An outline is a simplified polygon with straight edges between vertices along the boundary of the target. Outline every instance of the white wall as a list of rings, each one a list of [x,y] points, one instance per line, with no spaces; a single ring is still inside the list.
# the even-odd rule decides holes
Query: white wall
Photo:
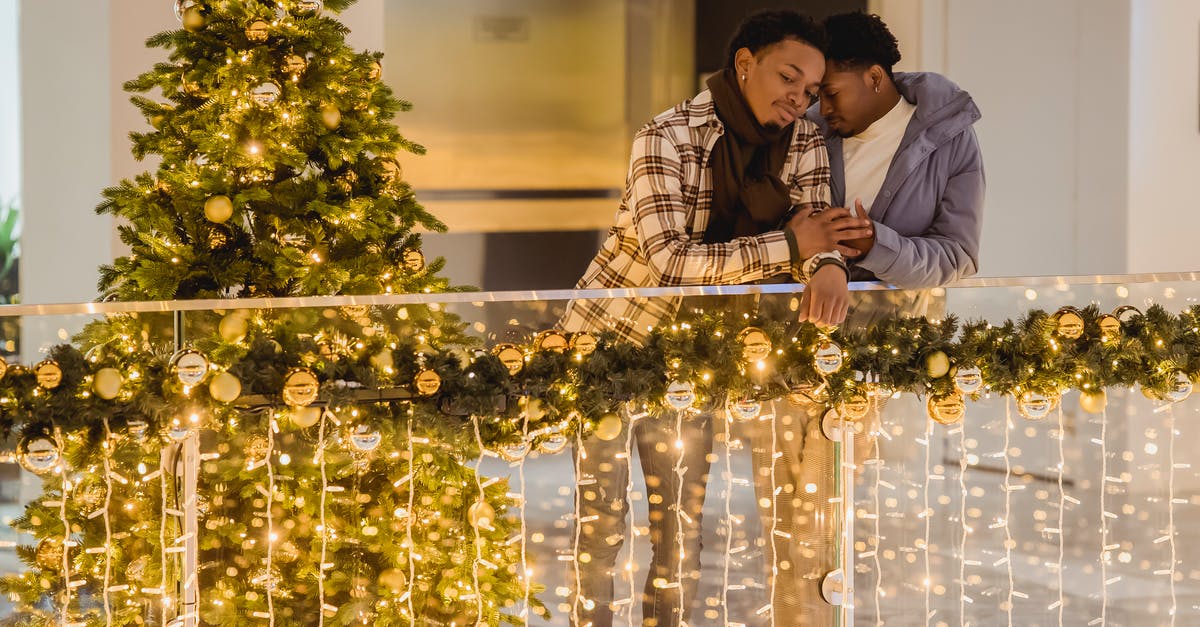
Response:
[[[894,28],[904,56],[900,69],[941,71],[972,93],[984,116],[976,128],[982,143],[988,182],[980,274],[986,276],[1113,273],[1125,271],[1126,235],[1122,227],[1128,190],[1128,136],[1129,32],[1129,0],[953,0],[876,0],[871,6]]]
[[[18,0],[0,0],[0,204],[18,199],[20,184],[20,91],[6,87],[19,84],[20,67],[19,63],[18,16]]]
[[[1200,168],[1200,61],[1200,3],[1195,0],[1143,0],[1134,2],[1132,11],[1133,69],[1129,92],[1132,99],[1129,120],[1131,130],[1129,210],[1123,225],[1128,231],[1128,263],[1130,272],[1200,269],[1200,247],[1196,243],[1196,235],[1200,230],[1200,213],[1197,209],[1195,186]]]

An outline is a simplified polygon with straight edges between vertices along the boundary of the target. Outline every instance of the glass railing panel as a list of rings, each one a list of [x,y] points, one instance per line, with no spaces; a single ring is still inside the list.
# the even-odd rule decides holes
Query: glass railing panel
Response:
[[[502,293],[11,307],[0,315],[21,323],[23,352],[9,361],[30,368],[53,356],[65,373],[63,390],[39,387],[37,375],[12,368],[0,382],[6,420],[18,428],[8,446],[24,465],[6,465],[4,516],[24,532],[4,531],[3,565],[26,578],[5,580],[9,618],[85,624],[111,614],[117,624],[296,623],[408,622],[410,615],[450,623],[512,619],[553,626],[593,618],[609,581],[615,623],[680,614],[680,580],[691,624],[848,624],[930,617],[930,622],[1027,623],[1166,622],[1190,615],[1197,584],[1186,540],[1195,475],[1189,453],[1193,399],[1168,404],[1120,387],[1110,388],[1103,413],[1088,413],[1072,390],[1040,420],[1026,419],[1012,396],[985,393],[967,402],[962,424],[940,425],[929,420],[926,396],[886,389],[889,373],[868,369],[866,332],[906,316],[1001,322],[1037,309],[1160,305],[1178,315],[1200,295],[1189,275],[1171,276],[983,281],[918,294],[857,285],[852,319],[828,336],[797,320],[798,294],[783,286],[606,292]],[[614,297],[678,299],[681,313],[641,346],[607,335],[602,321],[587,336],[553,335],[569,303]],[[851,425],[825,416],[831,398],[842,417],[865,414]],[[580,579],[590,600],[576,605],[572,590]],[[919,345],[908,368],[929,368]],[[826,338],[844,349],[814,350]],[[53,347],[65,336],[78,353]]]

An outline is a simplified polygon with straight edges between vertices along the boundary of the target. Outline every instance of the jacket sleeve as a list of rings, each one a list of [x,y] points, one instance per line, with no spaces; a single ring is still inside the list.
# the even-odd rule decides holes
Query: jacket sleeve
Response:
[[[683,194],[684,168],[679,150],[662,129],[651,126],[640,131],[634,140],[625,203],[630,212],[639,250],[646,263],[652,284],[662,286],[714,285],[747,283],[785,271],[790,267],[790,251],[783,232],[775,231],[752,237],[739,237],[727,243],[705,244],[693,240],[687,228],[690,216],[694,217],[696,207],[685,206]]]
[[[980,147],[973,129],[968,129],[950,148],[955,151],[952,169],[943,193],[938,200],[931,227],[919,236],[906,237],[886,225],[876,222],[876,241],[874,246],[857,265],[872,272],[879,279],[900,288],[913,289],[940,286],[977,273],[985,187],[985,177]]]

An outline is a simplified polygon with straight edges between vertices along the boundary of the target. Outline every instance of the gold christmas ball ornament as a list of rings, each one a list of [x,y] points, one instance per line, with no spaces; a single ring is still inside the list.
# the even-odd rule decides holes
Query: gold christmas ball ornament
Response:
[[[1100,331],[1102,341],[1113,341],[1117,340],[1121,337],[1122,333],[1121,321],[1116,316],[1109,314],[1105,314],[1098,317],[1097,321]]]
[[[349,427],[347,433],[346,438],[351,447],[354,451],[366,453],[374,451],[382,444],[382,435],[380,431],[372,425],[365,423],[359,423]]]
[[[814,366],[821,374],[830,375],[835,373],[843,366],[843,355],[841,347],[829,340],[820,340],[814,350]]]
[[[292,6],[293,12],[297,15],[308,17],[314,16],[320,13],[323,8],[323,0],[295,0]]]
[[[751,421],[757,418],[761,414],[762,404],[760,401],[750,398],[729,402],[726,409],[734,418],[743,421]]]
[[[35,550],[35,562],[38,567],[43,570],[57,572],[63,569],[64,555],[64,542],[62,537],[58,535],[44,537],[39,542]]]
[[[248,41],[252,43],[263,43],[267,41],[269,37],[269,25],[266,21],[260,20],[254,20],[245,30],[245,34]]]
[[[939,397],[930,396],[927,401],[927,413],[930,419],[942,425],[952,425],[961,422],[965,415],[965,402],[962,394],[955,393]]]
[[[674,381],[668,387],[664,397],[664,401],[667,406],[676,410],[684,410],[693,406],[697,399],[694,386],[691,382]]]
[[[231,200],[228,196],[222,195],[215,195],[210,197],[205,201],[204,208],[205,217],[210,221],[218,224],[222,224],[226,222],[232,217],[233,211],[233,205]]]
[[[110,400],[114,399],[119,395],[124,382],[123,376],[120,371],[115,368],[107,367],[99,370],[93,375],[92,385],[92,389],[96,396],[105,400]]]
[[[17,450],[18,460],[22,467],[29,471],[39,475],[45,475],[53,472],[58,468],[61,455],[61,451],[56,441],[47,435],[40,435],[26,438],[19,443]]]
[[[172,370],[179,381],[186,386],[191,387],[200,384],[207,376],[211,368],[209,361],[202,353],[192,349],[185,349],[175,353],[170,362]]]
[[[63,379],[63,372],[61,367],[55,360],[47,359],[38,363],[34,368],[34,372],[37,379],[37,385],[43,389],[51,390],[60,386]]]
[[[1084,329],[1084,321],[1082,316],[1076,308],[1068,307],[1062,307],[1054,315],[1057,325],[1057,334],[1062,337],[1071,340],[1077,339],[1083,335]]]
[[[402,256],[402,262],[406,270],[410,272],[415,273],[422,271],[425,267],[426,263],[425,257],[421,251],[416,249],[405,250]]]
[[[1116,318],[1122,323],[1126,323],[1131,321],[1134,319],[1143,315],[1141,311],[1137,307],[1130,305],[1123,305],[1114,309],[1111,315]]]
[[[259,435],[254,435],[247,439],[244,449],[244,453],[248,461],[257,463],[266,459],[272,445],[265,436]]]
[[[1187,399],[1191,395],[1193,388],[1193,381],[1183,372],[1178,370],[1173,373],[1167,390],[1165,395],[1165,399],[1171,402],[1180,402]]]
[[[321,109],[321,119],[324,126],[329,130],[333,130],[339,127],[342,115],[338,107],[332,104],[324,104]]]
[[[222,403],[231,403],[240,397],[242,388],[241,383],[238,377],[228,372],[220,372],[214,376],[212,381],[209,384],[209,391],[211,398]]]
[[[973,394],[979,391],[983,386],[983,382],[981,369],[975,366],[958,367],[955,372],[954,379],[955,386],[962,394]]]
[[[591,334],[584,332],[578,332],[570,335],[569,347],[575,354],[586,356],[591,354],[597,349],[597,339]]]
[[[496,451],[500,458],[511,463],[520,461],[526,457],[531,450],[531,444],[528,439],[522,438],[520,441],[499,446]]]
[[[534,344],[535,350],[542,351],[564,352],[569,346],[569,342],[567,338],[563,333],[552,330],[548,330],[540,333],[535,337]]]
[[[319,407],[299,407],[292,410],[290,415],[291,421],[295,426],[304,429],[316,425],[321,418],[322,411]]]
[[[757,362],[766,359],[770,354],[773,347],[769,336],[762,329],[755,327],[747,327],[738,334],[737,340],[742,346],[742,359],[747,362]]]
[[[369,71],[367,76],[369,80],[376,81],[380,79],[382,75],[382,65],[380,61],[377,60],[372,62],[371,68]]]
[[[285,56],[281,65],[282,72],[292,74],[300,74],[306,69],[307,65],[305,58],[299,55],[292,53]]]
[[[237,343],[242,341],[248,333],[249,327],[249,319],[250,313],[245,310],[237,310],[224,315],[218,324],[218,332],[223,341],[230,343]]]
[[[605,441],[612,441],[619,437],[622,432],[622,423],[619,417],[615,414],[609,414],[603,415],[595,426],[595,436],[599,439]]]
[[[395,568],[389,568],[381,572],[379,576],[379,583],[381,587],[394,595],[400,594],[406,590],[407,586],[407,574],[402,570]]]
[[[492,354],[497,357],[505,367],[510,375],[516,375],[524,368],[524,355],[522,351],[514,345],[510,344],[501,344],[493,348]]]
[[[950,361],[945,351],[937,350],[926,355],[924,362],[926,373],[930,378],[936,379],[947,375],[950,370]]]
[[[383,171],[382,180],[386,183],[393,183],[400,180],[402,173],[402,169],[399,163],[393,159],[386,159],[382,161],[381,166]]]
[[[296,368],[288,372],[284,379],[282,394],[284,402],[291,407],[307,407],[317,400],[319,389],[319,382],[317,377],[311,370],[304,368]]]
[[[9,366],[6,360],[0,355],[0,381],[4,378],[8,372]]]
[[[128,421],[126,428],[131,438],[137,441],[141,441],[144,440],[149,430],[149,426],[147,422],[143,420],[136,419]]]
[[[281,92],[280,86],[271,80],[258,85],[251,90],[250,94],[250,98],[253,103],[259,106],[268,106],[273,104],[279,99]]]
[[[163,128],[166,119],[164,115],[160,114],[155,114],[149,118],[149,122],[154,129],[159,130]]]
[[[1054,407],[1054,403],[1050,397],[1038,392],[1027,392],[1018,399],[1018,413],[1025,418],[1031,420],[1040,420],[1045,418]]]
[[[191,6],[184,11],[182,18],[182,24],[184,28],[190,32],[197,32],[205,28],[205,18],[199,7],[195,6]]]
[[[470,506],[468,510],[468,520],[473,527],[490,530],[495,519],[496,515],[495,511],[492,506],[485,501],[480,499]]]
[[[1105,410],[1108,401],[1105,389],[1097,391],[1081,391],[1079,398],[1079,405],[1083,411],[1092,414],[1100,414]]]
[[[437,393],[441,385],[441,378],[435,371],[428,369],[422,369],[414,379],[414,387],[418,394],[422,396],[431,396]]]
[[[171,420],[166,426],[164,433],[171,441],[178,443],[182,442],[192,435],[195,431],[182,419],[176,418]]]
[[[538,446],[539,452],[546,454],[557,454],[566,448],[569,442],[568,438],[565,434],[565,425],[558,425],[540,439]]]
[[[871,405],[869,397],[863,394],[855,393],[839,405],[838,412],[843,419],[850,421],[856,422],[865,418],[869,413]]]

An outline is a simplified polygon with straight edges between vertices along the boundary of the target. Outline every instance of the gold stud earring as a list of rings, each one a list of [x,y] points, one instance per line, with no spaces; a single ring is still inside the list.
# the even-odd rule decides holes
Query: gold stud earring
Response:
[[[742,74],[741,76],[741,80],[744,82],[745,82],[747,78],[746,74]]]

